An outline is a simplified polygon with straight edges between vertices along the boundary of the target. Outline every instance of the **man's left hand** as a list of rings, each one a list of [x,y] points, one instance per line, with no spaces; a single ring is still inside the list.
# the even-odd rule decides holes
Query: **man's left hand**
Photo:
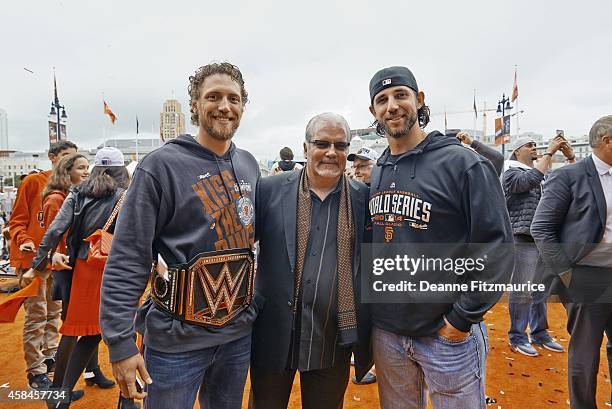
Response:
[[[445,325],[438,331],[438,335],[443,338],[453,341],[460,341],[465,340],[469,336],[469,332],[464,332],[457,329],[451,325],[445,317],[444,318]]]

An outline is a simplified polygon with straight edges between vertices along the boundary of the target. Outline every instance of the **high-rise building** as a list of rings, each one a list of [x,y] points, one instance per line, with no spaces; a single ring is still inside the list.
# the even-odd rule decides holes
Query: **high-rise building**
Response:
[[[169,99],[164,102],[162,111],[160,114],[160,137],[165,141],[175,138],[179,135],[185,133],[185,116],[181,110],[181,104],[175,99]]]
[[[0,150],[8,150],[8,120],[6,111],[0,109]]]

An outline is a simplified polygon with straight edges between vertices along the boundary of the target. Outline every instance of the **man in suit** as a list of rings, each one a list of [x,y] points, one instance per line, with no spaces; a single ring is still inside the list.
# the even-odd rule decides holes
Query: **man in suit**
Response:
[[[343,176],[350,142],[350,129],[345,119],[338,114],[324,113],[311,118],[306,128],[304,150],[307,163],[303,170],[284,173],[260,180],[258,187],[259,201],[256,212],[256,234],[260,247],[255,290],[266,298],[266,304],[254,324],[251,363],[251,409],[278,409],[287,407],[295,374],[300,373],[303,409],[336,409],[342,407],[343,397],[348,382],[351,352],[355,352],[357,376],[360,380],[370,367],[366,364],[369,345],[368,325],[357,326],[357,318],[366,319],[359,304],[359,281],[360,251],[366,220],[368,190],[365,185]]]
[[[545,262],[554,274],[553,287],[557,289],[568,314],[567,329],[571,336],[568,356],[570,404],[571,408],[589,409],[598,407],[595,400],[601,343],[604,331],[612,330],[612,299],[610,286],[612,279],[612,115],[598,119],[589,132],[589,142],[594,154],[577,163],[566,166],[552,173],[544,185],[542,195],[531,226],[531,233]]]

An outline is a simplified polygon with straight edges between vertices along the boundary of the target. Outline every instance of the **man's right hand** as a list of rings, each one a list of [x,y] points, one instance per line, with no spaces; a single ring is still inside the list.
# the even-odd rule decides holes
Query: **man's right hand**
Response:
[[[559,136],[556,137],[550,140],[549,145],[547,152],[551,153],[552,154],[556,153],[566,141],[565,139]]]
[[[136,371],[147,384],[152,384],[152,380],[147,372],[142,354],[137,354],[128,358],[111,364],[113,374],[120,388],[122,396],[133,399],[144,399],[147,395],[145,391],[138,392],[136,388]]]
[[[21,245],[20,244],[19,250],[23,252],[34,252],[36,247],[33,241],[27,241],[26,242]]]

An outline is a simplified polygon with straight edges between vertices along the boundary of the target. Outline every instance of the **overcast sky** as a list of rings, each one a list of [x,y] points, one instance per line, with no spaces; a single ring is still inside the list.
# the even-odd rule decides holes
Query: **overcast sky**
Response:
[[[395,2],[333,1],[125,1],[22,0],[3,2],[0,14],[1,61],[0,66],[0,107],[8,113],[10,149],[44,150],[48,143],[47,119],[53,94],[53,69],[55,65],[60,99],[68,111],[68,137],[82,147],[94,147],[102,142],[104,133],[108,138],[125,136],[135,132],[135,116],[139,117],[141,130],[159,134],[159,114],[164,100],[173,96],[181,102],[189,124],[187,86],[189,77],[197,67],[213,61],[227,60],[241,67],[250,99],[234,142],[261,158],[274,158],[282,145],[300,149],[307,120],[318,112],[333,111],[344,115],[353,129],[370,125],[368,81],[379,68],[400,64],[412,69],[434,115],[427,130],[444,129],[444,109],[448,110],[448,128],[473,128],[472,106],[474,88],[478,108],[495,108],[503,93],[511,94],[515,64],[518,70],[520,129],[550,135],[557,129],[565,129],[566,136],[585,135],[596,118],[612,113],[612,33],[610,29],[612,2],[603,0],[566,3],[528,0],[484,1],[399,1]],[[114,127],[102,112],[102,94],[119,119]],[[494,112],[489,113],[487,131],[492,132]],[[482,129],[482,118],[479,114],[477,129]]]

